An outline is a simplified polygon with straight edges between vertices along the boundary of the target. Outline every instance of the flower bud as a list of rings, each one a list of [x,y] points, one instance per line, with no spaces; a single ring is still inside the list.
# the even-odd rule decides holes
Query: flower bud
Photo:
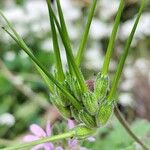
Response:
[[[74,77],[73,77],[69,74],[67,74],[66,79],[66,84],[68,87],[68,89],[73,96],[79,101],[81,101],[82,95],[82,91],[79,84],[77,79]]]
[[[77,100],[80,101],[82,100],[82,91],[78,82],[77,79],[73,79],[73,81],[71,85],[71,89],[73,92],[74,98],[75,96]]]
[[[94,93],[90,92],[88,92],[83,95],[83,100],[82,100],[84,105],[86,109],[91,115],[95,115],[96,114],[99,107],[97,99]]]
[[[95,83],[94,92],[97,98],[98,99],[100,100],[98,101],[103,101],[101,100],[105,99],[107,92],[109,88],[109,80],[108,75],[101,75],[100,72],[97,76],[96,82]]]
[[[60,97],[56,96],[51,96],[51,98],[53,105],[55,105],[58,110],[64,118],[69,119],[67,118],[71,118],[71,114],[70,107],[64,107],[61,102]]]
[[[71,114],[72,117],[78,122],[80,122],[79,115],[79,111],[75,108],[72,106],[70,106]]]
[[[113,107],[112,102],[107,102],[109,101],[102,103],[99,109],[98,113],[96,117],[96,122],[97,126],[101,126],[105,125],[108,121],[113,111]]]
[[[82,123],[83,122],[87,127],[92,128],[96,127],[96,123],[95,118],[87,113],[86,111],[82,110],[79,112],[79,117]]]
[[[83,139],[88,137],[94,134],[96,130],[94,129],[89,128],[86,126],[82,124],[79,125],[72,129],[73,130],[75,131],[75,137],[78,139]]]

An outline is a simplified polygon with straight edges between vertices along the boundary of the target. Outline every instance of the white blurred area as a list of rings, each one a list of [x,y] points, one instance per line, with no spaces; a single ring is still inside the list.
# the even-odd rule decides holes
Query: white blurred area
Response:
[[[8,19],[12,21],[17,31],[23,36],[25,36],[31,32],[37,36],[41,36],[50,30],[48,17],[48,13],[46,3],[44,0],[26,0],[24,7],[16,6],[13,0],[5,0],[6,5],[3,10],[4,14],[8,17]],[[93,20],[91,27],[90,34],[89,32],[90,45],[89,42],[86,49],[85,58],[85,67],[89,69],[95,70],[99,70],[102,66],[103,60],[104,59],[102,46],[99,41],[104,38],[108,38],[110,35],[112,29],[113,21],[111,18],[116,14],[119,3],[119,0],[111,0],[111,4],[109,0],[100,0],[100,1],[97,7],[96,14],[97,14]],[[79,42],[84,28],[84,24],[80,21],[83,16],[81,9],[82,5],[77,5],[71,0],[61,0],[61,2],[68,29],[71,40],[75,43],[74,49],[77,50],[77,42]],[[148,82],[150,82],[150,68],[145,68],[145,67],[150,65],[150,61],[145,59],[138,59],[133,66],[130,62],[124,70],[125,81],[121,84],[121,88],[124,92],[120,97],[121,103],[125,105],[132,103],[133,98],[132,94],[127,92],[134,87],[136,79],[137,71],[139,68],[139,72],[143,73],[143,71],[147,71],[144,73],[148,74]],[[150,12],[145,12],[142,16],[136,32],[132,46],[136,46],[140,40],[150,36]],[[130,32],[134,22],[136,15],[133,18],[125,22],[121,25],[120,30],[118,36],[121,40],[126,40]],[[46,50],[52,50],[52,42],[49,42],[49,39],[46,39],[43,43],[42,47]],[[6,54],[6,59],[14,59],[15,55],[8,53],[10,54]],[[6,34],[2,33],[0,34],[6,39],[11,40]],[[63,63],[65,63],[65,54],[62,50]],[[112,70],[114,69],[116,64],[111,65]],[[148,61],[148,65],[146,65],[147,61]]]
[[[5,0],[5,7],[3,10],[4,14],[8,17],[8,19],[12,21],[16,29],[20,35],[25,36],[31,32],[36,36],[41,36],[51,29],[49,27],[48,13],[46,3],[44,0],[26,0],[24,5],[22,7],[15,5],[14,0]],[[87,65],[89,69],[99,69],[103,59],[98,59],[98,57],[95,57],[93,62],[93,56],[98,56],[97,53],[103,54],[99,51],[102,51],[100,44],[97,47],[98,52],[92,49],[96,48],[95,44],[102,39],[110,36],[111,31],[113,23],[112,17],[116,14],[118,5],[119,5],[119,0],[111,0],[111,5],[109,2],[110,0],[101,0],[98,5],[96,10],[97,16],[93,20],[91,27],[90,34],[89,38],[93,40],[87,48],[86,50],[87,54],[85,60],[91,63]],[[61,1],[64,14],[67,24],[70,37],[72,41],[80,41],[79,37],[81,37],[84,26],[83,22],[79,26],[77,23],[83,16],[80,5],[75,5],[78,1],[68,0]],[[143,14],[137,30],[132,46],[135,46],[138,42],[138,40],[146,36],[150,36],[150,29],[149,31],[150,23],[150,12],[143,13]],[[127,39],[133,24],[135,17],[134,19],[129,20],[122,24],[121,29],[120,27],[119,37],[123,40]],[[43,49],[48,51],[53,49],[52,42],[49,42],[49,39],[46,39],[42,45]],[[8,41],[11,40],[10,37],[3,33],[2,32],[2,37]],[[81,3],[88,3],[88,0],[85,0]],[[96,54],[87,55],[91,53],[95,53]],[[78,48],[76,43],[75,49]],[[65,59],[63,62],[65,63]]]

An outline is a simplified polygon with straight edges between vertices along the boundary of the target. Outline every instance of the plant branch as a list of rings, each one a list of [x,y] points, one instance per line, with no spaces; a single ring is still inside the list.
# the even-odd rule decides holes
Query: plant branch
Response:
[[[117,107],[118,106],[115,106],[115,110],[114,111],[115,115],[121,124],[130,136],[144,149],[142,150],[150,150],[137,136],[133,133],[128,124],[126,121]]]

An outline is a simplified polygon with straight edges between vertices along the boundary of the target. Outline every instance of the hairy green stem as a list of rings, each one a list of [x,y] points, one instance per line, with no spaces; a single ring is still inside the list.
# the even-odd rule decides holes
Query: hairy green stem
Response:
[[[133,133],[128,124],[126,121],[117,107],[116,105],[115,108],[115,112],[114,110],[115,115],[121,124],[130,136],[144,149],[142,150],[150,150],[137,136]]]
[[[117,33],[117,32],[119,25],[121,16],[124,6],[124,0],[121,0],[120,3],[117,14],[114,24],[112,32],[110,38],[108,46],[105,57],[104,62],[102,69],[102,74],[107,75],[108,73],[108,72],[110,61],[112,54],[114,46]]]
[[[56,141],[67,138],[70,138],[74,136],[75,134],[75,132],[73,131],[69,131],[69,132],[58,135],[53,136],[49,137],[43,138],[39,140],[27,143],[21,144],[20,144],[6,148],[0,149],[1,150],[20,150],[25,148],[29,148],[33,146],[38,145],[43,143]]]
[[[87,23],[86,24],[85,29],[83,33],[81,41],[79,47],[76,58],[76,62],[78,66],[80,66],[82,57],[84,52],[84,50],[86,46],[88,35],[90,28],[90,24],[91,26],[92,19],[94,15],[95,10],[96,8],[97,0],[93,0],[93,3],[90,10],[88,17]]]
[[[108,100],[111,100],[112,101],[114,96],[116,93],[116,92],[119,82],[120,77],[125,63],[125,61],[128,55],[131,43],[136,30],[137,26],[143,10],[144,8],[145,0],[142,0],[140,8],[134,24],[131,32],[128,39],[127,40],[124,51],[119,62],[116,73],[115,74],[112,84],[112,86],[110,92],[108,96]]]

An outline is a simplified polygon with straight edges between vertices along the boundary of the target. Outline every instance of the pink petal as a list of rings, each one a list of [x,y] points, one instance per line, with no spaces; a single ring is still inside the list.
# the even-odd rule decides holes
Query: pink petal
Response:
[[[70,149],[72,149],[77,145],[78,141],[77,139],[72,139],[74,140],[69,139],[71,140],[68,140],[68,145]]]
[[[56,149],[54,150],[65,150],[61,147],[56,147]]]
[[[88,150],[88,149],[84,147],[80,147],[80,149],[78,150]]]
[[[30,127],[30,131],[34,134],[39,137],[46,137],[46,134],[44,130],[39,126],[35,124],[32,124]]]
[[[47,150],[54,150],[54,147],[52,143],[45,143],[44,145],[44,149]]]
[[[26,135],[23,139],[24,142],[30,142],[34,141],[39,140],[39,137],[32,135]]]
[[[75,125],[74,121],[69,119],[67,124],[69,129],[72,129]]]
[[[30,150],[39,150],[44,147],[44,144],[40,144],[35,146]]]
[[[51,136],[51,132],[52,132],[50,121],[48,121],[46,127],[46,132],[47,136]]]

